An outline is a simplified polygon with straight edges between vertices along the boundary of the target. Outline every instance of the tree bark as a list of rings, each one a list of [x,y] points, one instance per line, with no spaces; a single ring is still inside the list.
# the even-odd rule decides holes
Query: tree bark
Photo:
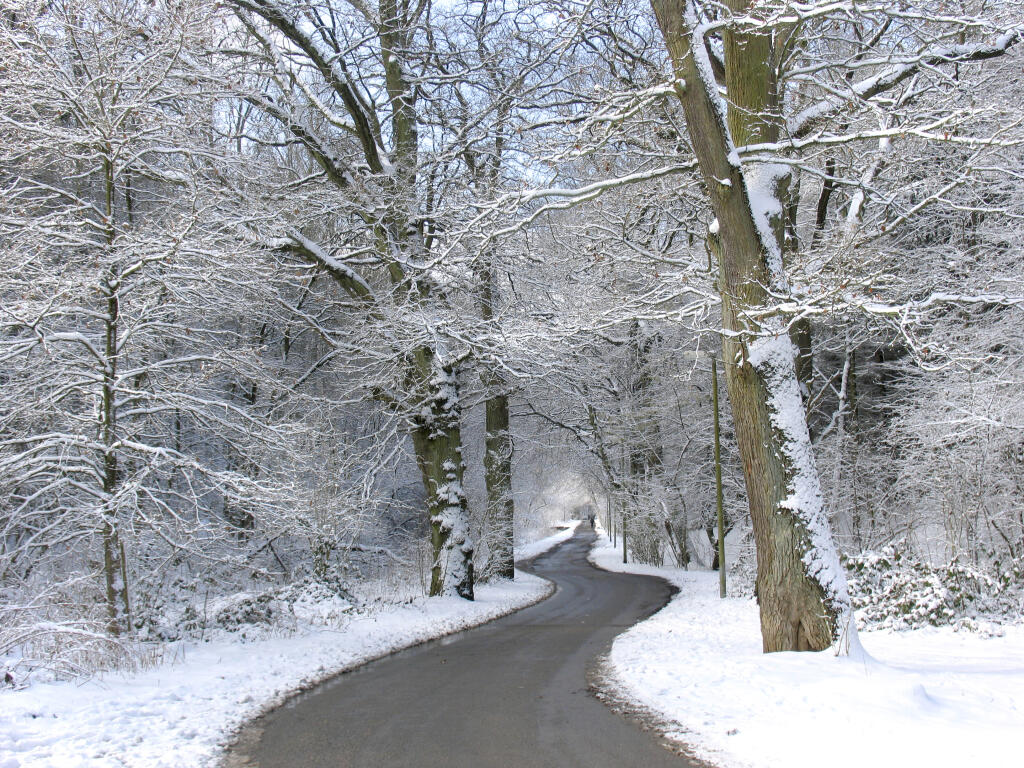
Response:
[[[120,538],[118,517],[114,500],[119,482],[118,462],[116,453],[117,427],[116,387],[118,364],[120,308],[119,302],[120,282],[115,267],[110,265],[108,273],[101,282],[100,291],[106,305],[100,417],[100,430],[103,448],[103,489],[104,505],[101,511],[101,534],[103,545],[104,580],[109,634],[119,636],[129,632],[129,603],[127,583],[127,567],[124,561],[124,546]],[[105,187],[105,240],[108,251],[112,250],[115,242],[114,205],[115,184],[113,163],[108,155],[103,162]]]
[[[651,0],[674,67],[677,94],[684,109],[689,135],[719,223],[720,236],[715,245],[720,264],[724,365],[757,548],[758,570],[756,583],[764,651],[821,650],[838,638],[843,617],[848,609],[845,582],[827,526],[796,375],[795,352],[785,324],[765,313],[773,294],[785,287],[781,271],[782,206],[787,180],[784,174],[770,175],[772,167],[745,172],[734,147],[751,142],[771,141],[778,127],[773,39],[770,32],[730,29],[725,36],[726,80],[730,104],[725,115],[703,43],[693,0]],[[775,221],[758,218],[772,201],[779,213]],[[750,187],[760,181],[755,209]],[[747,11],[746,2],[736,2],[734,10]]]
[[[500,394],[491,397],[486,401],[485,438],[485,453],[484,462],[487,503],[487,513],[493,534],[491,538],[491,559],[494,564],[493,571],[500,578],[514,579],[514,499],[512,491],[512,469],[513,443],[509,427],[508,395]]]
[[[414,417],[412,440],[427,496],[434,559],[431,570],[430,596],[456,595],[470,600],[474,599],[473,546],[469,536],[467,503],[463,486],[464,466],[461,447],[461,409],[454,367],[442,361],[429,348],[420,348],[415,355],[416,369],[427,392],[422,408]]]

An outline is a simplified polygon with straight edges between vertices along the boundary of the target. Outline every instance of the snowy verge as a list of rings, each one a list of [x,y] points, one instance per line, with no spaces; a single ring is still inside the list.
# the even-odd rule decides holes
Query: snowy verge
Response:
[[[718,598],[718,574],[621,563],[621,553],[602,535],[590,554],[591,562],[606,570],[657,575],[677,586],[680,591],[663,610],[616,638],[606,668],[615,693],[658,715],[669,738],[684,743],[699,758],[727,768],[796,768],[927,765],[931,768],[960,768],[965,765],[1011,765],[1019,761],[1020,734],[1024,732],[1024,626],[1010,626],[1003,637],[987,638],[937,627],[904,632],[862,632],[860,638],[868,656],[857,659],[836,656],[831,652],[762,654],[757,604],[751,599]]]
[[[247,643],[225,641],[177,645],[174,659],[134,676],[110,674],[83,684],[63,683],[38,684],[25,690],[0,692],[0,768],[193,768],[218,764],[223,746],[245,722],[285,700],[290,695],[328,677],[403,648],[476,626],[540,601],[552,591],[549,581],[517,570],[515,581],[477,585],[473,603],[455,597],[422,599],[354,616],[338,629],[309,628],[293,635]],[[517,551],[517,560],[535,556],[572,536],[573,526]]]
[[[531,543],[515,548],[515,562],[519,562],[534,558],[573,536],[577,528],[583,522],[580,520],[569,520],[553,526],[560,529],[557,533]]]

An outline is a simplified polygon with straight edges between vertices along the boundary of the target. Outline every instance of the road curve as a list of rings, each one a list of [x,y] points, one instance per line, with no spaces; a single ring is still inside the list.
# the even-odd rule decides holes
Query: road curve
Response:
[[[620,632],[665,605],[672,592],[660,579],[605,572],[588,564],[586,557],[595,534],[581,529],[570,540],[533,561],[526,569],[556,582],[557,592],[545,601],[487,625],[404,651],[338,676],[252,723],[227,761],[227,765],[272,768],[564,768],[575,766],[591,768],[685,768],[687,761],[664,748],[658,738],[613,712],[587,692],[586,670]]]

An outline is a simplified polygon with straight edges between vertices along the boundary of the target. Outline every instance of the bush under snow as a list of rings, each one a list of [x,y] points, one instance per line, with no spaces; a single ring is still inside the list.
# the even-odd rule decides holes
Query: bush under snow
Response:
[[[904,539],[875,552],[867,552],[845,559],[853,604],[860,628],[914,629],[926,626],[951,626],[956,629],[989,630],[992,625],[1020,619],[1024,605],[1024,587],[1020,578],[1024,567],[1024,561],[1018,560],[993,575],[978,567],[954,558],[944,565],[934,566],[918,558]]]

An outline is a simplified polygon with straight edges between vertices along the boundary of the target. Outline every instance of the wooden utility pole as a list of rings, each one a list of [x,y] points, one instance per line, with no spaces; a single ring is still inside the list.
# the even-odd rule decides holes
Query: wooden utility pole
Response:
[[[626,516],[624,511],[621,517],[622,547],[623,564],[627,563],[627,535]]]
[[[713,407],[714,413],[714,457],[717,513],[719,582],[721,599],[726,597],[725,531],[721,467],[720,442],[719,397],[716,357],[711,358]]]

